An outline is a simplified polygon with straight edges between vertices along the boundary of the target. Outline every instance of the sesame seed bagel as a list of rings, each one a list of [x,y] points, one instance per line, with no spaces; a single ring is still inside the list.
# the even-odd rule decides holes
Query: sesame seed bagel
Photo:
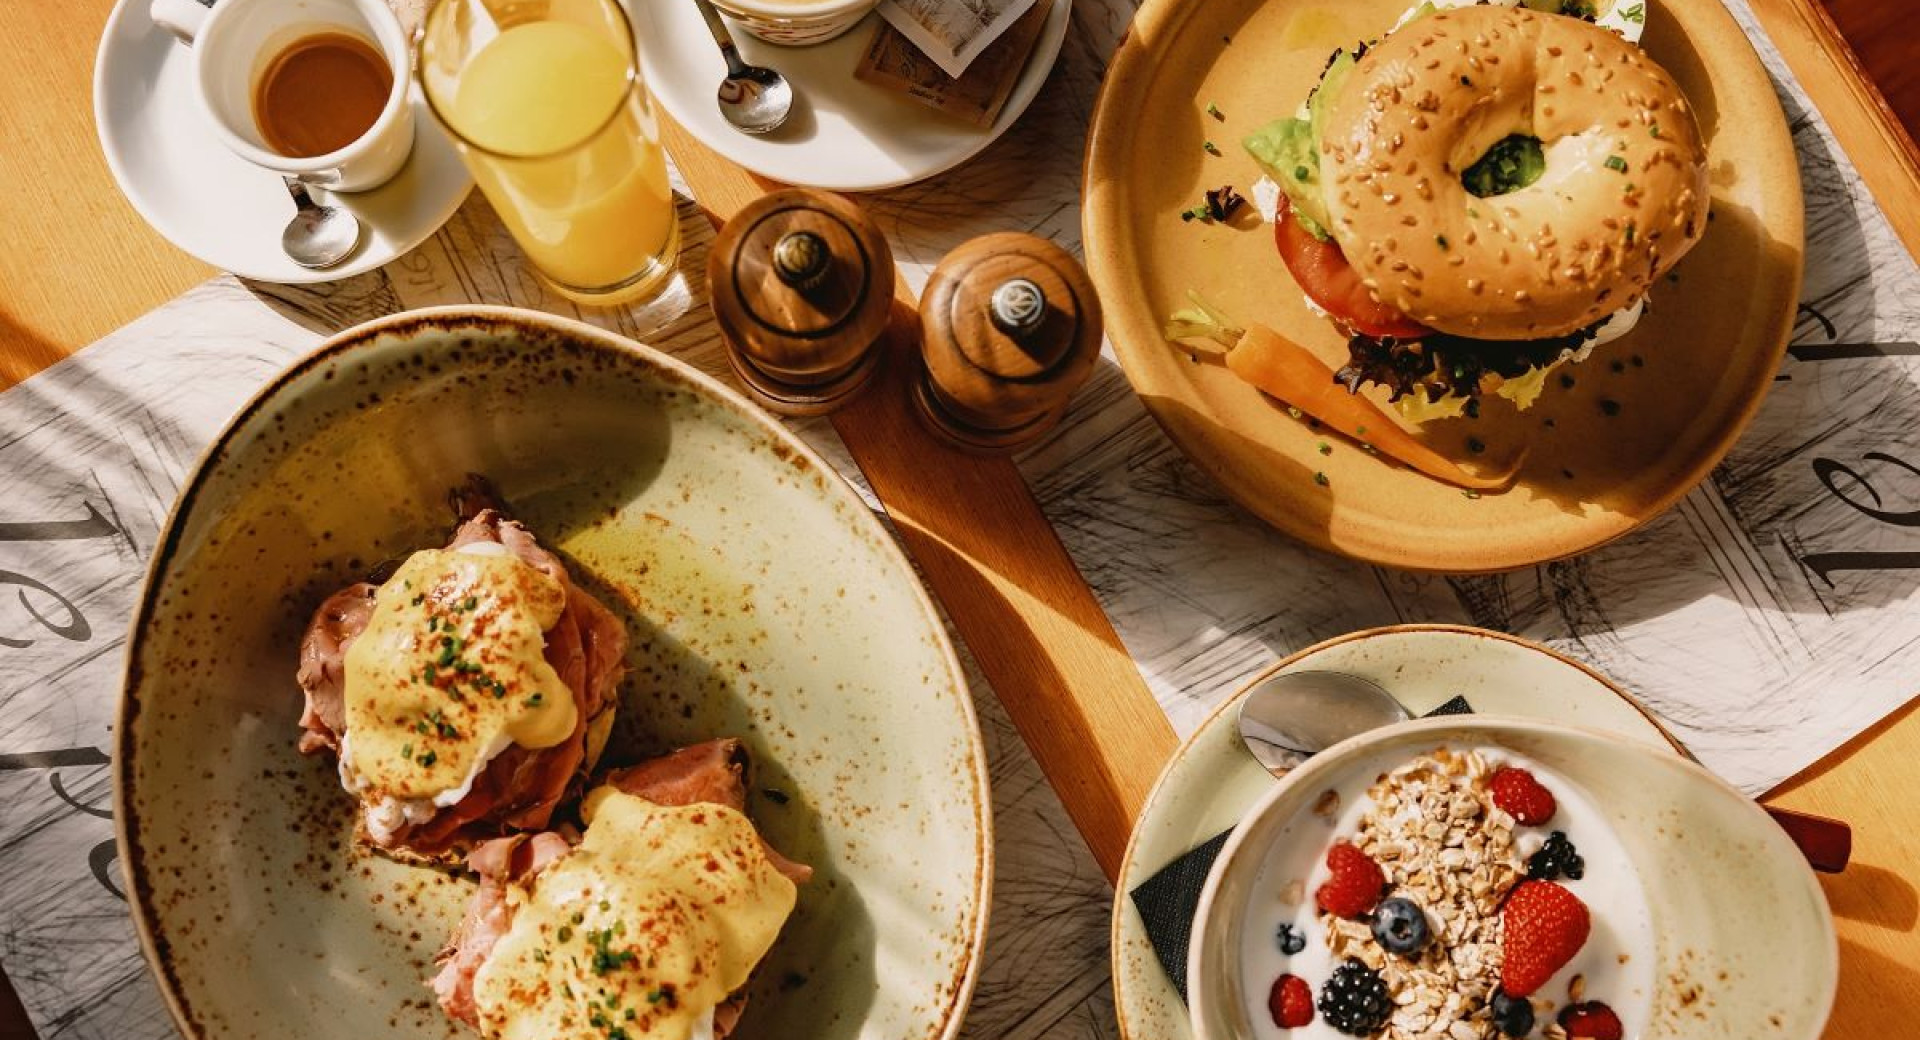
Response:
[[[1689,104],[1673,80],[1637,46],[1590,22],[1518,8],[1473,5],[1427,15],[1390,35],[1361,58],[1329,106],[1322,146],[1329,230],[1375,297],[1437,331],[1484,339],[1531,339],[1569,334],[1632,305],[1695,244],[1707,225],[1706,151]],[[1510,134],[1540,139],[1546,168],[1534,184],[1483,199],[1467,191],[1462,174]]]

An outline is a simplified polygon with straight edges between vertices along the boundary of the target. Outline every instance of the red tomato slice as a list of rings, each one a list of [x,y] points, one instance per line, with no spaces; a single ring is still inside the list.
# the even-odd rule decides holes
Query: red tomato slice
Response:
[[[1282,196],[1276,222],[1276,243],[1284,263],[1304,293],[1341,324],[1356,332],[1376,338],[1391,337],[1402,340],[1420,339],[1432,332],[1394,308],[1375,300],[1335,242],[1320,240],[1291,216],[1289,200]]]

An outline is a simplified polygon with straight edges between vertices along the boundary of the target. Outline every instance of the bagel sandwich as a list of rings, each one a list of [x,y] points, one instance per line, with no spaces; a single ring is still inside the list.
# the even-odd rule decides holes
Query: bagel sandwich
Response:
[[[1379,385],[1411,422],[1478,411],[1481,394],[1492,392],[1526,409],[1539,397],[1548,372],[1630,332],[1643,311],[1647,292],[1705,233],[1709,203],[1705,146],[1690,105],[1678,86],[1636,43],[1646,14],[1642,0],[1509,0],[1501,1],[1421,3],[1382,39],[1333,53],[1318,84],[1296,115],[1264,125],[1243,142],[1266,176],[1252,189],[1256,204],[1275,224],[1279,252],[1314,311],[1327,317],[1348,339],[1348,358],[1335,377],[1352,391]]]

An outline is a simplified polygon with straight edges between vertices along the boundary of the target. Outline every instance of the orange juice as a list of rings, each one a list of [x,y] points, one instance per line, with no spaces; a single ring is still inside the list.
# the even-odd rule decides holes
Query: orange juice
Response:
[[[558,20],[513,24],[478,46],[466,59],[442,116],[466,145],[466,160],[480,187],[534,265],[566,295],[592,302],[611,302],[653,287],[669,268],[677,241],[677,223],[657,125],[629,53],[598,27]]]

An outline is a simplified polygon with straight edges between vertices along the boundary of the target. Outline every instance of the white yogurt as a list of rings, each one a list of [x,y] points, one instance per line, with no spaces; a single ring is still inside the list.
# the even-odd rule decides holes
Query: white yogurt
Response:
[[[1501,747],[1477,745],[1452,749],[1480,751],[1492,766],[1511,765],[1525,768],[1554,795],[1559,808],[1545,826],[1515,828],[1516,847],[1523,861],[1542,845],[1552,830],[1564,831],[1586,863],[1582,880],[1557,879],[1588,906],[1593,927],[1580,953],[1532,996],[1537,1014],[1535,1037],[1568,1001],[1568,985],[1575,976],[1585,976],[1584,999],[1603,1001],[1617,1013],[1629,1038],[1641,1035],[1648,1026],[1654,988],[1655,937],[1644,892],[1620,841],[1597,808],[1574,784],[1539,763]],[[1343,1037],[1317,1014],[1307,1027],[1288,1030],[1274,1025],[1266,1003],[1273,981],[1285,972],[1304,978],[1317,998],[1335,966],[1312,893],[1326,878],[1325,853],[1334,842],[1353,838],[1370,803],[1366,793],[1380,775],[1416,757],[1397,752],[1354,766],[1334,787],[1340,798],[1338,810],[1325,818],[1307,810],[1285,825],[1264,859],[1244,918],[1241,965],[1248,1017],[1259,1040],[1300,1040]],[[1276,933],[1284,922],[1305,935],[1306,949],[1292,956],[1282,955]]]

